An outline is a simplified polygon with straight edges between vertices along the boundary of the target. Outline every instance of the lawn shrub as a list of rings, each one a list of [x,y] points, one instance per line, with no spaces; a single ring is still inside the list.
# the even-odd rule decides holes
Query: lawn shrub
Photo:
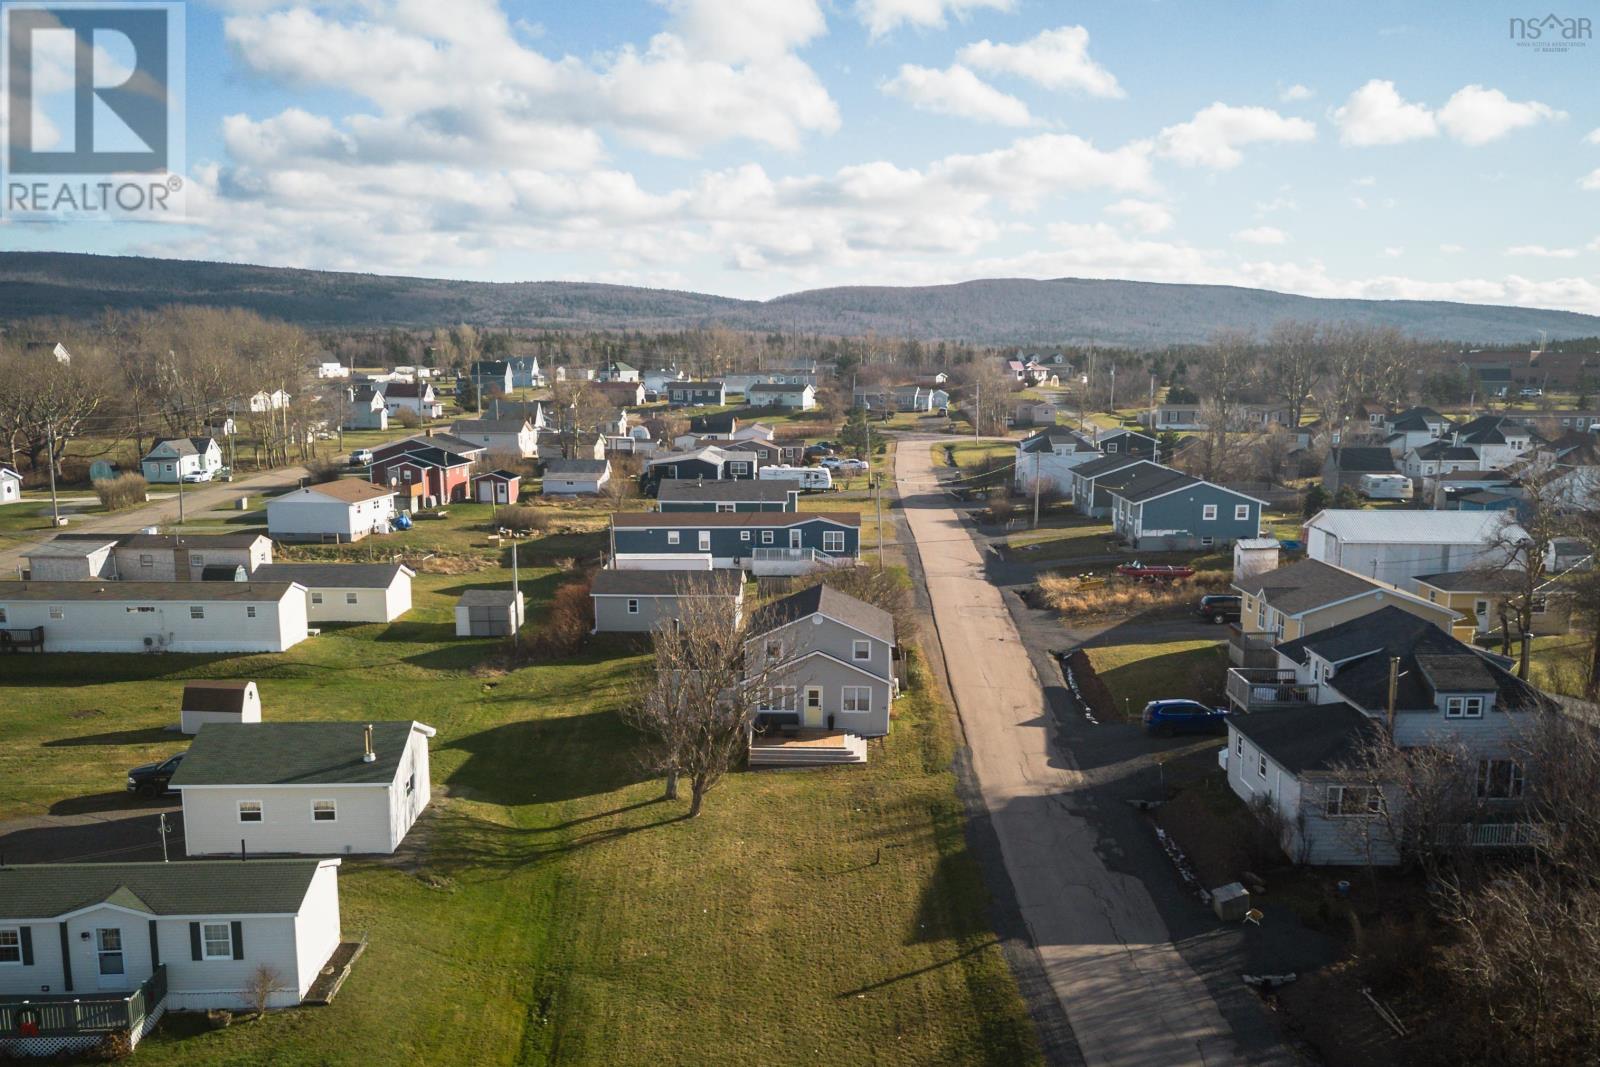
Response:
[[[1084,617],[1108,614],[1124,614],[1176,607],[1196,601],[1202,595],[1224,590],[1230,581],[1227,573],[1215,572],[1163,583],[1142,582],[1110,577],[1100,586],[1085,588],[1078,579],[1059,576],[1044,576],[1038,582],[1039,596],[1045,605],[1069,617]]]
[[[545,624],[533,637],[529,643],[531,652],[540,657],[563,657],[573,655],[584,643],[594,626],[593,603],[590,596],[592,577],[584,572],[575,579],[559,586],[554,593]]]
[[[140,474],[127,473],[114,478],[96,482],[94,488],[102,506],[109,511],[121,510],[144,502],[148,486],[146,479]]]

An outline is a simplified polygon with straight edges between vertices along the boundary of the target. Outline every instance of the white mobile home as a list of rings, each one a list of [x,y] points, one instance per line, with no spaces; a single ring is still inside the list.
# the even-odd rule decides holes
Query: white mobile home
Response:
[[[156,582],[0,581],[0,630],[42,630],[44,652],[171,652],[175,653],[282,652],[308,637],[304,588],[292,583],[238,582],[169,583]]]
[[[246,853],[389,854],[395,850],[430,800],[428,739],[435,735],[434,728],[412,721],[365,723],[341,721],[205,725],[198,733],[170,785],[182,795],[186,852],[192,856],[238,854],[242,843]]]
[[[412,607],[411,568],[399,563],[294,563],[271,565],[261,568],[254,577],[257,581],[294,582],[306,590],[308,622],[390,622],[408,612]]]
[[[371,534],[388,532],[395,514],[394,490],[358,479],[347,478],[302,488],[270,500],[267,507],[269,533],[272,538],[285,541],[354,542]]]

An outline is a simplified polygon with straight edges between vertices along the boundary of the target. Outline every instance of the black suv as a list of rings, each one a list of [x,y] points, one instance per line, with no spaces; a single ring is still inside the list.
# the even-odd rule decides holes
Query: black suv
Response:
[[[141,796],[154,797],[171,793],[168,784],[178,769],[185,755],[181,753],[161,762],[135,767],[127,773],[126,789]]]
[[[1203,596],[1198,604],[1198,612],[1201,617],[1217,624],[1240,621],[1242,597],[1238,595],[1215,594]]]

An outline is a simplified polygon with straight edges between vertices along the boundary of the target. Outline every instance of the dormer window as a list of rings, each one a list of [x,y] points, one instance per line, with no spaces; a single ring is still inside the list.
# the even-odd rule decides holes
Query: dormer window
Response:
[[[1484,698],[1480,696],[1451,696],[1446,699],[1445,713],[1447,718],[1481,718],[1484,710]]]

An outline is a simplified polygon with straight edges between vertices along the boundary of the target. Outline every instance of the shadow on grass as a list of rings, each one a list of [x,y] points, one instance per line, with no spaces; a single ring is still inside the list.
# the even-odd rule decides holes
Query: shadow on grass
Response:
[[[51,653],[43,655],[17,655],[4,657],[5,670],[0,672],[0,687],[45,685],[66,687],[151,680],[187,675],[193,677],[211,677],[210,673],[198,670],[211,664],[227,660],[238,660],[242,654],[222,653],[166,653],[158,655],[130,653]]]
[[[180,803],[179,797],[147,797],[123,791],[117,791],[66,798],[51,805],[48,812],[52,815],[73,815],[100,814],[108,812],[130,812],[167,810],[177,811]]]
[[[444,748],[464,752],[467,757],[446,781],[453,794],[505,806],[554,803],[609,793],[645,780],[644,770],[633,754],[636,735],[610,710],[513,722],[459,738]]]
[[[659,798],[648,802],[628,805],[581,819],[548,827],[530,828],[511,827],[452,811],[441,812],[436,818],[425,864],[426,869],[451,877],[493,875],[526,869],[581,850],[687,820],[687,807],[662,812],[662,817],[646,822],[625,822],[619,825],[590,830],[570,836],[562,836],[562,831],[605,818],[618,817],[663,803]]]
[[[141,729],[116,731],[59,738],[43,742],[42,747],[49,748],[85,746],[151,744],[184,739],[184,735],[159,727]]]
[[[895,975],[836,994],[836,999],[842,1000],[864,995],[900,982],[918,977],[950,966],[959,964],[965,959],[982,953],[993,947],[999,947],[1000,941],[996,938],[990,938],[942,961]]]

